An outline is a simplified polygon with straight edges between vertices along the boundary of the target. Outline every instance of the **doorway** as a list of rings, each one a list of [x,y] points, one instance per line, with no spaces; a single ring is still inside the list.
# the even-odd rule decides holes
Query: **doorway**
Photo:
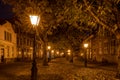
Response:
[[[4,48],[1,48],[1,57],[0,55],[1,59],[1,62],[4,62]]]

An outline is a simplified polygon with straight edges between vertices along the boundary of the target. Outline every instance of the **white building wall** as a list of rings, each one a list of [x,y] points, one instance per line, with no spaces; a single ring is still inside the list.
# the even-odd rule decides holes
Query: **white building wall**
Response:
[[[8,20],[5,24],[1,25],[0,26],[0,63],[1,61],[1,56],[2,54],[1,49],[4,49],[4,58],[5,60],[12,59],[16,58],[17,54],[16,53],[16,35],[14,31],[13,30],[11,23],[9,23]],[[11,33],[11,35],[12,41],[9,41],[5,40],[5,32],[4,34],[5,31]],[[8,50],[9,51],[9,55],[8,52]],[[8,49],[9,46],[9,50]]]

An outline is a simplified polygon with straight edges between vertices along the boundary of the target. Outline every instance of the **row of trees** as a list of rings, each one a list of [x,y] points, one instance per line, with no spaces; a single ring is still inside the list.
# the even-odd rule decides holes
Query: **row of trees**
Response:
[[[47,31],[51,30],[51,27],[54,28],[62,22],[66,22],[70,25],[76,27],[81,30],[86,29],[86,30],[90,30],[96,26],[98,24],[102,25],[102,27],[103,27],[114,33],[116,32],[119,27],[119,23],[120,7],[120,0],[68,0],[70,1],[66,0],[24,0],[26,1],[20,0],[13,0],[15,1],[7,0],[2,0],[5,2],[13,6],[13,11],[17,17],[21,21],[22,25],[27,26],[29,25],[30,27],[29,19],[29,15],[32,14],[36,14],[40,15],[41,19],[40,28],[42,29],[43,27],[45,31],[47,27],[48,28],[50,29]]]
[[[85,38],[84,36],[91,34],[98,29],[98,25],[102,25],[99,27],[102,27],[108,30],[114,34],[115,34],[118,39],[119,39],[120,19],[119,21],[120,15],[120,0],[12,0],[14,1],[8,0],[3,0],[5,3],[10,4],[13,8],[13,12],[19,21],[18,23],[16,20],[16,24],[23,28],[24,31],[29,32],[30,32],[32,27],[31,26],[29,18],[30,13],[31,14],[35,14],[40,15],[40,22],[37,31],[38,34],[44,43],[44,51],[46,54],[46,48],[47,36],[48,34],[54,36],[54,38],[50,40],[52,40],[61,41],[61,43],[66,46],[68,46],[69,43],[70,44],[70,46],[75,48],[80,46],[78,44]],[[64,35],[59,34],[60,39],[61,40],[58,40],[58,36],[54,34],[58,33],[57,32],[53,32],[59,28],[58,31],[59,32],[60,32],[59,30],[63,30],[62,33],[66,34]],[[64,37],[60,37],[60,36],[62,36]],[[68,43],[68,44],[66,44],[64,43]]]

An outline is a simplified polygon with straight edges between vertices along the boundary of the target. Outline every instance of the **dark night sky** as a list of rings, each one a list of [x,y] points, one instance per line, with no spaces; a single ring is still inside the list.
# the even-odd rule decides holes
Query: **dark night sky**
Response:
[[[2,2],[1,1],[1,0],[0,1],[0,18],[5,19],[12,18],[13,14],[12,11],[12,7],[6,4],[6,5]]]

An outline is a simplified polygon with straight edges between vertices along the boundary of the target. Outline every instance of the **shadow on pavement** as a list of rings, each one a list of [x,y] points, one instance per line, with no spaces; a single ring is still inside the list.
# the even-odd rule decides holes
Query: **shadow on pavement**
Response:
[[[62,76],[59,74],[42,74],[38,75],[38,80],[64,80]],[[30,80],[30,77],[32,76],[28,75],[23,75],[19,76],[15,79],[13,80]]]

